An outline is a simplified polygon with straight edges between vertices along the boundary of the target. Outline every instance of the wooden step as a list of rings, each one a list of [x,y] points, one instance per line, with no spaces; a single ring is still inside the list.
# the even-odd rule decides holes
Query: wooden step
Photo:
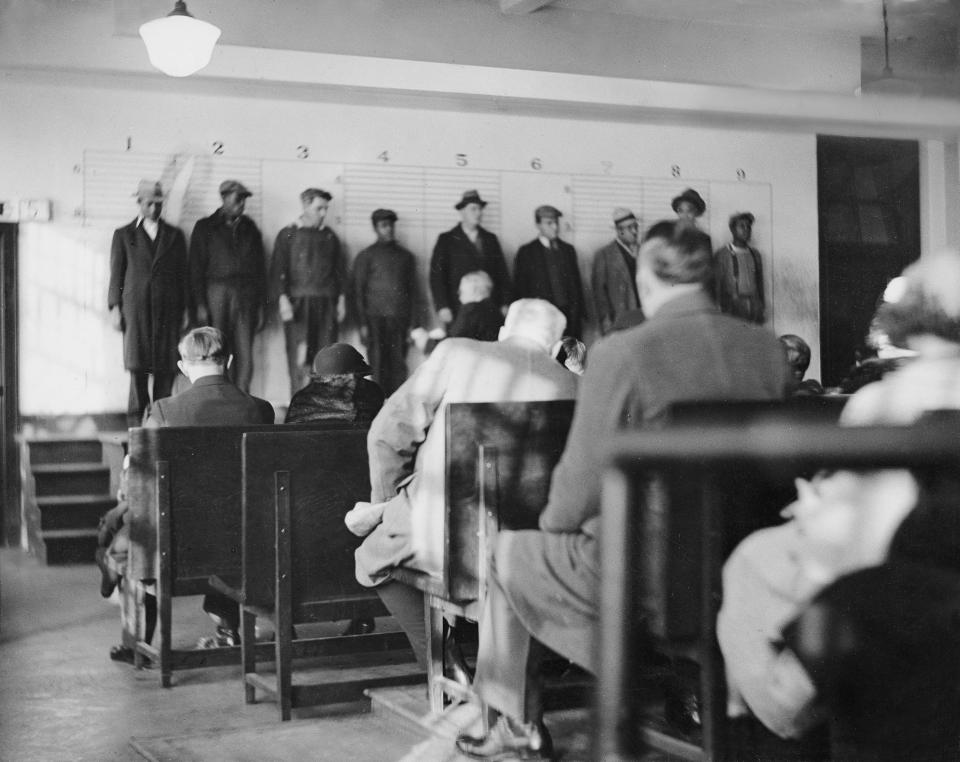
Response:
[[[35,479],[37,497],[74,495],[100,495],[108,493],[110,488],[110,469],[104,463],[80,463],[48,464],[30,466]]]
[[[41,529],[46,530],[73,529],[89,529],[98,527],[100,517],[117,504],[116,498],[108,494],[100,495],[62,495],[38,497],[36,501],[41,513]]]
[[[99,439],[58,438],[60,439],[36,439],[28,440],[30,459],[31,465],[71,463],[100,463],[102,458],[102,446]]]
[[[43,530],[42,536],[46,549],[46,561],[48,565],[81,563],[86,564],[93,564],[97,543],[97,529],[71,529]]]

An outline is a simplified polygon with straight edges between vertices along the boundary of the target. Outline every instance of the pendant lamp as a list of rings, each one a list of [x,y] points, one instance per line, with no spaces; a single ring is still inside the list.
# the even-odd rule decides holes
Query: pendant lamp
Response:
[[[214,47],[222,32],[217,26],[198,19],[188,12],[185,1],[176,0],[174,10],[165,17],[144,23],[139,27],[139,32],[145,43],[151,64],[165,74],[175,77],[187,77],[199,71],[209,64]]]

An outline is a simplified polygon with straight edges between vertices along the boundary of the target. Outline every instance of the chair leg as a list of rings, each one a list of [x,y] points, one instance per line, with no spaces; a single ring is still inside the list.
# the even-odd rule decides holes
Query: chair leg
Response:
[[[134,654],[134,668],[140,671],[143,667],[143,657],[136,646],[143,640],[142,624],[145,613],[144,598],[145,594],[142,581],[133,581],[126,579],[124,587],[129,586],[133,588],[130,592],[124,594],[123,600],[127,601],[132,593],[133,601],[133,616],[134,638],[133,650]]]
[[[256,616],[241,607],[241,645],[242,667],[242,677],[245,690],[245,704],[252,704],[256,702],[256,696],[255,687],[247,682],[246,675],[256,673],[256,647],[255,634]]]
[[[277,695],[281,721],[290,721],[292,712],[292,698],[291,694],[292,682],[292,638],[290,616],[278,615],[276,623],[277,627],[275,635]]]
[[[425,612],[428,658],[427,671],[430,711],[437,715],[441,714],[444,709],[444,692],[439,680],[444,674],[444,619],[442,611],[433,605],[429,596],[425,596]]]

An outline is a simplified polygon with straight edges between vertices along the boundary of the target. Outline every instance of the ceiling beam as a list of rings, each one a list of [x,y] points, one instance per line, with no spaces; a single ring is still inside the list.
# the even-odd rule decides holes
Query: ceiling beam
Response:
[[[546,6],[551,4],[552,0],[499,0],[500,9],[502,13],[507,14],[519,15],[532,13]]]

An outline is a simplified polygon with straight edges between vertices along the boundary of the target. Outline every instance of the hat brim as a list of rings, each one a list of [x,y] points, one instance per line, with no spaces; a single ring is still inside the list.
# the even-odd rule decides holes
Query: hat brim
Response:
[[[482,200],[476,199],[471,199],[467,200],[462,200],[456,204],[454,208],[458,211],[468,205],[475,203],[479,205],[481,208],[485,208],[488,202]]]
[[[702,216],[705,212],[706,206],[703,201],[699,201],[689,196],[679,196],[674,198],[671,204],[672,210],[677,213],[679,204],[684,201],[686,201],[694,205],[697,210],[697,216]]]

